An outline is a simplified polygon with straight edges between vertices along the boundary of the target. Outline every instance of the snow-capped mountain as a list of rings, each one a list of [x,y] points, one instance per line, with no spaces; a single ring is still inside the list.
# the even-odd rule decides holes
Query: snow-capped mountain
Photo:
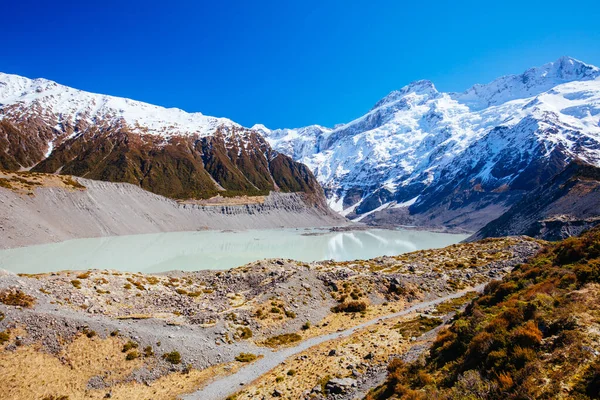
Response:
[[[565,167],[570,160],[577,158],[594,165],[600,165],[600,69],[569,57],[563,57],[552,63],[530,69],[520,75],[505,76],[485,85],[476,85],[462,93],[444,93],[437,90],[431,81],[416,81],[380,100],[365,116],[333,129],[314,126],[297,129],[270,130],[264,127],[256,127],[266,136],[273,147],[308,165],[324,188],[333,209],[358,220],[462,227],[474,230],[497,216],[526,192],[538,186]]]
[[[320,203],[322,191],[311,172],[305,166],[274,150],[257,131],[247,129],[228,119],[206,116],[200,113],[190,113],[174,108],[169,109],[129,99],[90,93],[64,86],[45,79],[32,79],[0,73],[0,169],[70,174],[93,179],[134,183],[146,189],[162,195],[178,198],[202,198],[221,194],[230,196],[264,194],[272,190],[310,193],[311,200]]]
[[[3,106],[3,115],[23,117],[25,116],[39,117],[56,122],[58,129],[63,125],[72,125],[75,120],[90,124],[113,125],[119,123],[126,123],[131,130],[159,135],[166,137],[183,134],[199,134],[205,136],[213,133],[218,126],[241,127],[230,119],[207,116],[200,113],[189,113],[176,108],[166,108],[134,100],[106,95],[91,93],[65,86],[43,78],[30,79],[16,75],[0,73],[0,102]]]

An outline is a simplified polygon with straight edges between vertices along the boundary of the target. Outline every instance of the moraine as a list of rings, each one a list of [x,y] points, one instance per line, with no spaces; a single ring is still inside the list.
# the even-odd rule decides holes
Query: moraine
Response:
[[[422,249],[439,248],[459,242],[468,235],[440,233],[426,231],[373,229],[343,232],[331,232],[327,229],[268,229],[264,230],[180,232],[83,239],[4,250],[0,251],[0,268],[19,273],[39,273],[63,270],[106,269],[150,273],[174,270],[226,269],[236,267],[246,263],[266,258],[288,258],[306,262],[328,260],[345,261],[395,255]]]

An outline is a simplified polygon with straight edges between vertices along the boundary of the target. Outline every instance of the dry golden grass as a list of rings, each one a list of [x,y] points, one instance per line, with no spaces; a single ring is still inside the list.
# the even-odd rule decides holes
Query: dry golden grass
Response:
[[[195,204],[205,206],[226,206],[241,205],[258,204],[262,204],[266,201],[266,196],[245,196],[224,197],[220,196],[215,196],[208,199],[189,199],[179,202],[185,204]]]
[[[70,176],[30,172],[12,172],[0,170],[0,187],[6,188],[22,194],[33,195],[35,187],[57,187],[72,190],[83,190],[86,188]]]
[[[2,400],[41,399],[48,396],[68,396],[69,400],[90,399],[101,399],[110,391],[113,399],[141,400],[152,399],[174,399],[181,395],[198,389],[216,377],[234,373],[243,364],[233,363],[219,365],[203,370],[191,370],[186,374],[179,372],[171,373],[153,382],[148,386],[134,382],[125,382],[127,377],[136,369],[147,363],[153,364],[153,359],[139,358],[127,361],[122,351],[124,340],[114,337],[103,339],[80,336],[57,357],[44,352],[35,346],[18,347],[14,352],[0,351],[0,385],[2,389]],[[94,376],[103,377],[106,382],[113,386],[109,389],[87,390],[87,382]]]
[[[331,313],[323,319],[306,330],[303,330],[302,335],[304,339],[347,329],[348,328],[374,319],[380,317],[398,312],[405,308],[406,304],[403,300],[386,303],[378,305],[371,304],[364,313]]]
[[[365,356],[370,355],[368,362],[376,363],[387,362],[390,355],[402,353],[411,345],[420,342],[411,342],[400,334],[398,327],[403,322],[415,320],[415,313],[405,317],[387,320],[361,330],[346,338],[329,341],[309,349],[287,360],[285,364],[277,367],[261,377],[237,395],[237,400],[253,399],[260,398],[265,394],[268,398],[275,389],[283,393],[283,398],[295,399],[302,398],[302,393],[313,388],[325,377],[346,377],[351,376],[351,370],[346,367],[351,364],[360,371],[360,364],[366,362]],[[335,356],[328,356],[331,349],[337,350]],[[303,356],[307,358],[302,360]]]

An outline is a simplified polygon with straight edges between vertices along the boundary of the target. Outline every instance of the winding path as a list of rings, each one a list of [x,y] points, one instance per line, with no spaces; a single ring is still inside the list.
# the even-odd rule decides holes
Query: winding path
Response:
[[[181,397],[185,400],[220,400],[238,392],[245,386],[269,371],[290,357],[302,352],[312,347],[327,341],[346,337],[351,335],[357,331],[375,324],[381,321],[406,315],[452,299],[457,298],[472,290],[481,291],[485,285],[480,285],[472,289],[465,290],[432,300],[419,303],[401,311],[374,319],[348,329],[341,331],[310,338],[293,347],[284,348],[278,351],[274,351],[270,349],[265,349],[260,353],[264,356],[257,361],[240,369],[235,373],[221,378],[214,381],[194,393]]]

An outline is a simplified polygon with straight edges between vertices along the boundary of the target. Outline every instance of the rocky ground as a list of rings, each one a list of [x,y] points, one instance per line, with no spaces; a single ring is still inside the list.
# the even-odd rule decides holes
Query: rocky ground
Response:
[[[501,276],[538,250],[539,242],[524,238],[505,238],[450,246],[444,249],[421,251],[394,257],[382,257],[367,261],[302,263],[291,260],[264,260],[226,271],[171,272],[167,274],[148,275],[99,270],[20,276],[4,272],[0,278],[0,332],[6,333],[6,341],[0,335],[0,374],[4,395],[8,399],[42,398],[57,399],[67,395],[69,399],[98,398],[173,398],[196,390],[219,377],[233,374],[245,364],[263,356],[272,358],[273,350],[288,348],[398,312],[416,304],[464,291]],[[244,397],[261,390],[261,396],[272,396],[264,388],[277,388],[268,379],[280,384],[295,382],[293,392],[288,392],[289,385],[277,389],[283,397],[291,398],[314,388],[316,375],[321,379],[346,379],[356,370],[356,390],[371,384],[389,357],[413,349],[420,341],[412,340],[422,333],[419,327],[414,334],[403,331],[402,324],[413,325],[423,317],[413,313],[346,337],[340,351],[347,356],[344,360],[329,355],[331,344],[318,345],[295,357],[313,357],[318,369],[295,368],[296,372],[279,379],[279,371],[270,372],[251,385],[246,381]],[[338,389],[327,388],[328,381],[323,383],[322,397],[339,398]],[[440,318],[455,310],[453,306],[442,308]],[[423,324],[430,330],[444,321],[435,319],[435,324]]]

